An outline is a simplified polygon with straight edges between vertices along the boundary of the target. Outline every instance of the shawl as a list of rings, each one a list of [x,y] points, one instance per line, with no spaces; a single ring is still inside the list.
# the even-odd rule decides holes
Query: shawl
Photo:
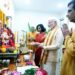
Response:
[[[51,31],[50,31],[45,39],[44,44],[44,46],[47,46],[52,44],[55,38],[55,36],[54,36],[56,33],[58,29],[58,27],[56,27]],[[40,63],[41,64],[47,63],[46,62],[49,54],[49,50],[44,50],[41,56]]]

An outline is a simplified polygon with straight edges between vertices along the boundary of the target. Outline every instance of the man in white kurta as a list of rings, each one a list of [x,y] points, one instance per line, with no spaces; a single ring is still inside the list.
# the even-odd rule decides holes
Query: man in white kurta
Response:
[[[51,28],[51,31],[48,33],[43,46],[42,45],[43,49],[43,52],[41,57],[41,61],[43,61],[43,62],[42,65],[43,63],[43,67],[48,73],[48,75],[59,75],[60,73],[60,67],[62,52],[62,46],[64,38],[61,30],[57,25],[57,21],[55,20],[49,20],[48,23],[48,27]],[[44,58],[44,56],[45,56],[45,57]]]

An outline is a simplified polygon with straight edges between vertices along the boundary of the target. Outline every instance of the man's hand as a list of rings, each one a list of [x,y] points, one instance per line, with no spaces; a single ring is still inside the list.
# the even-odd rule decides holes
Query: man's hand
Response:
[[[26,44],[28,45],[37,46],[41,43],[35,42],[31,42],[31,43]]]
[[[43,49],[46,50],[48,49],[47,46],[43,46]]]

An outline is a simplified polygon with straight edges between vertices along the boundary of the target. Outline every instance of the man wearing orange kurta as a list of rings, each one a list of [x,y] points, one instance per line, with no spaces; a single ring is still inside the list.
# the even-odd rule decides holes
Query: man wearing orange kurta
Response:
[[[29,43],[34,42],[36,37],[37,32],[36,32],[34,27],[31,27],[31,31],[27,33],[27,40],[26,38],[27,43],[27,47],[32,50],[35,51],[35,50],[34,46],[29,45]]]
[[[61,64],[62,68],[61,66],[61,71],[60,75],[75,75],[75,30],[73,30],[71,35],[67,34],[66,33],[65,46],[66,49],[63,56],[62,65]],[[68,10],[68,15],[67,16],[71,22],[75,22],[75,0],[72,0],[68,5],[69,9]]]

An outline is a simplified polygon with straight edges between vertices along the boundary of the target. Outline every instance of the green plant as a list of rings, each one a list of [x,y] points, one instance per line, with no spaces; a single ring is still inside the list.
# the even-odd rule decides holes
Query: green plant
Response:
[[[36,71],[34,68],[32,68],[27,70],[26,70],[24,74],[22,75],[35,75]]]

